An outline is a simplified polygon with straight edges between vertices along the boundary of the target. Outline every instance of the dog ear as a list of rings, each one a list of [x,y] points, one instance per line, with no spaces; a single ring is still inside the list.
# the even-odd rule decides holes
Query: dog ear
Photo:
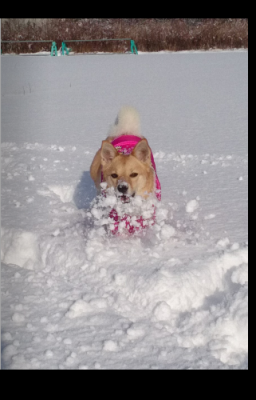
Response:
[[[151,152],[150,148],[146,139],[142,139],[135,147],[132,152],[131,154],[137,158],[139,160],[145,163],[151,164]]]
[[[104,140],[103,142],[102,140],[101,155],[101,160],[102,166],[106,166],[107,164],[111,163],[114,158],[118,155],[118,153],[114,146],[110,143],[108,141]]]

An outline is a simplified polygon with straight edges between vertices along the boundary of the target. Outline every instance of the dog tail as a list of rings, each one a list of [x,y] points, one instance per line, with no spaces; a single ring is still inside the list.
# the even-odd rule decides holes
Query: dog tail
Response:
[[[129,106],[123,106],[120,110],[118,114],[116,119],[115,124],[110,127],[109,136],[115,136],[113,137],[119,136],[123,134],[130,134],[141,137],[140,118],[138,111],[133,107]]]

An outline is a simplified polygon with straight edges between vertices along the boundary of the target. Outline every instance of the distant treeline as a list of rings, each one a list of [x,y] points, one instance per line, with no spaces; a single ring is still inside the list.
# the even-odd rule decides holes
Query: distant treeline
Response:
[[[172,51],[248,48],[248,18],[209,18],[205,19],[193,18],[135,19],[96,19],[73,19],[28,19],[24,20],[18,19],[3,19],[1,26],[1,40],[52,40],[56,42],[59,50],[62,41],[80,39],[102,39],[129,38],[134,40],[139,51],[156,51],[167,50]],[[106,42],[81,42],[66,44],[75,52],[114,52],[123,53],[130,50],[129,42],[119,41]],[[2,53],[32,53],[42,51],[50,51],[51,43],[21,43],[9,44],[1,43]]]

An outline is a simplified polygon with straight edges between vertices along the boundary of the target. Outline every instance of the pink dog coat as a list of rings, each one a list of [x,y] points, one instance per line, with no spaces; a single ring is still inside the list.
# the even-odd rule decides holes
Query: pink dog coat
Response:
[[[142,139],[140,137],[132,135],[123,135],[114,139],[111,143],[117,150],[120,154],[128,155],[132,152],[134,148]],[[125,221],[126,225],[126,229],[127,229],[129,233],[133,233],[141,228],[145,228],[148,224],[143,223],[145,222],[142,216],[138,216],[136,220],[139,225],[135,227],[130,223],[130,219],[128,215],[125,215],[120,219],[115,209],[112,209],[109,215],[114,221],[114,228],[111,233],[117,233],[118,229],[119,222]],[[161,201],[161,187],[160,182],[157,175],[155,162],[153,156],[152,150],[150,148],[151,152],[151,163],[153,168],[155,172],[155,194],[158,200]],[[155,210],[154,208],[153,219],[152,217],[151,225],[155,224]],[[103,183],[103,175],[101,172],[101,180]]]

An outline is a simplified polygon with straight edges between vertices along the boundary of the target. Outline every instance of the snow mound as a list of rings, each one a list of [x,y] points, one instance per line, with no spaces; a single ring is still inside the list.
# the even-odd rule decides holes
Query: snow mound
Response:
[[[10,229],[1,229],[1,240],[2,244],[1,249],[1,261],[7,264],[13,264],[19,266],[23,268],[32,270],[38,267],[40,263],[38,240],[36,233],[29,232],[19,229],[20,230]]]
[[[48,187],[50,191],[57,195],[63,203],[72,202],[73,197],[74,193],[74,188],[73,186],[65,185],[49,185]]]

